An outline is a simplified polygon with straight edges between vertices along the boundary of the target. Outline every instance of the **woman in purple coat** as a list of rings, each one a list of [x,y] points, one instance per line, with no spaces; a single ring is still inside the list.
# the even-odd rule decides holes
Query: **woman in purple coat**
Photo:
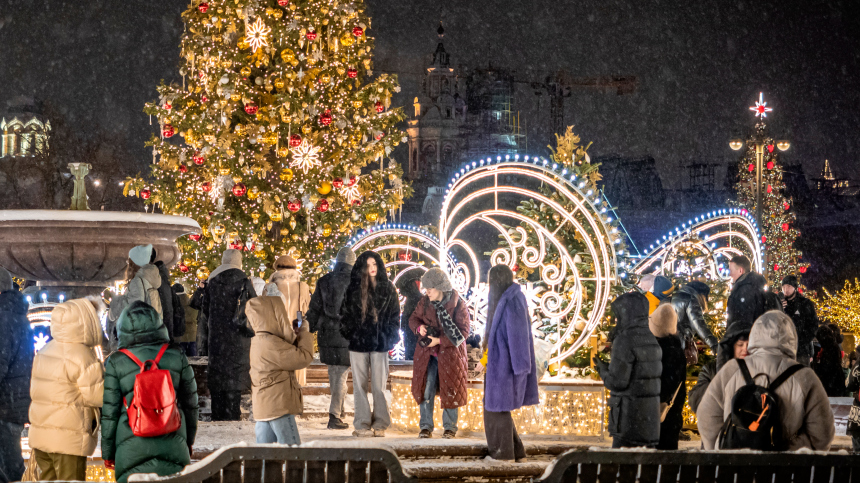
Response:
[[[539,404],[534,347],[526,300],[519,285],[514,282],[512,270],[504,265],[496,265],[489,272],[489,288],[488,323],[485,334],[484,342],[488,357],[486,367],[484,409],[484,425],[489,454],[492,458],[502,460],[519,460],[527,456],[516,429],[510,412],[523,406]]]

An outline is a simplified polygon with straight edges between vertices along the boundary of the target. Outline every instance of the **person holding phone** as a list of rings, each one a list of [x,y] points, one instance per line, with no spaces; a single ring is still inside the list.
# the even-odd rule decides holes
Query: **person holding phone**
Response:
[[[301,274],[298,270],[296,260],[285,254],[277,259],[273,267],[275,271],[264,289],[264,294],[271,296],[275,292],[279,293],[286,310],[286,314],[305,314],[308,310],[311,297],[308,284],[301,280]],[[302,370],[295,373],[299,384],[304,385],[306,381],[306,371]]]

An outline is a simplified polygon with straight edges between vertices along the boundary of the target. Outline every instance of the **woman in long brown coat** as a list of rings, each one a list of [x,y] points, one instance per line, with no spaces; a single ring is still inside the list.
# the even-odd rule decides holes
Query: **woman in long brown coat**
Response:
[[[447,274],[438,268],[432,268],[421,279],[422,286],[428,294],[422,297],[409,320],[409,327],[420,338],[415,350],[413,365],[412,394],[420,408],[420,438],[430,438],[434,429],[433,415],[435,394],[439,392],[443,414],[444,438],[453,438],[457,431],[458,408],[467,404],[467,359],[465,341],[470,332],[470,316],[465,302],[452,287]]]

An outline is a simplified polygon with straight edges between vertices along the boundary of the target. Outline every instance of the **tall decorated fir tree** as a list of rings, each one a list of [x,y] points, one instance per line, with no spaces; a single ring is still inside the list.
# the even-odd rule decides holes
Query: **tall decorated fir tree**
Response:
[[[794,225],[796,218],[793,208],[792,200],[784,195],[783,169],[779,157],[776,141],[768,134],[764,118],[769,108],[760,100],[753,109],[762,119],[756,124],[754,132],[746,141],[743,146],[745,150],[738,167],[739,171],[738,180],[734,188],[736,198],[730,202],[746,209],[751,213],[756,213],[756,148],[760,144],[763,155],[762,170],[762,201],[761,242],[765,249],[766,257],[765,275],[771,287],[777,289],[786,275],[793,274],[799,276],[806,271],[807,264],[802,264],[800,260],[802,253],[795,248],[795,241],[800,234]]]
[[[289,253],[303,263],[305,273],[316,277],[329,267],[326,262],[357,228],[385,220],[386,212],[397,209],[411,190],[401,180],[402,169],[388,156],[404,135],[394,126],[404,117],[400,109],[390,109],[391,94],[400,90],[395,75],[372,75],[372,40],[367,34],[371,21],[361,0],[214,0],[192,3],[182,15],[186,28],[181,43],[183,85],[159,85],[159,101],[148,103],[144,109],[160,123],[160,136],[152,138],[153,162],[151,179],[129,179],[126,189],[167,213],[192,217],[200,223],[203,234],[178,240],[184,256],[178,269],[205,279],[228,247],[246,251],[246,268],[268,267],[277,256]]]

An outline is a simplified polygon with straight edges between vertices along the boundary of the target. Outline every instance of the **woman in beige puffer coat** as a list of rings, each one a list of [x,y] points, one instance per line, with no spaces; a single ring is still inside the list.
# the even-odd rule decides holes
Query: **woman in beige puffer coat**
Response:
[[[103,402],[104,382],[104,370],[95,348],[101,344],[103,335],[95,304],[87,299],[75,299],[57,305],[51,313],[51,340],[36,354],[33,364],[30,393],[32,401],[29,410],[29,445],[34,451],[42,480],[86,480],[86,457],[92,455],[98,442],[100,411]]]
[[[780,401],[779,408],[784,440],[788,442],[788,450],[806,448],[825,451],[829,450],[835,433],[834,420],[827,395],[816,374],[809,368],[803,368],[786,380],[776,391]],[[757,319],[751,329],[748,348],[749,354],[744,360],[757,384],[765,386],[790,367],[796,364],[797,334],[793,320],[781,311],[773,310],[764,314]],[[722,367],[711,382],[698,408],[698,425],[705,450],[711,450],[719,447],[719,434],[724,421],[730,416],[732,399],[736,392],[745,382],[736,360],[731,360]]]
[[[249,300],[246,307],[247,318],[255,334],[251,342],[250,354],[253,414],[256,421],[257,443],[301,444],[294,416],[302,414],[303,402],[300,385],[296,377],[296,371],[308,367],[313,359],[313,340],[306,323],[296,331],[279,296],[264,296]]]

